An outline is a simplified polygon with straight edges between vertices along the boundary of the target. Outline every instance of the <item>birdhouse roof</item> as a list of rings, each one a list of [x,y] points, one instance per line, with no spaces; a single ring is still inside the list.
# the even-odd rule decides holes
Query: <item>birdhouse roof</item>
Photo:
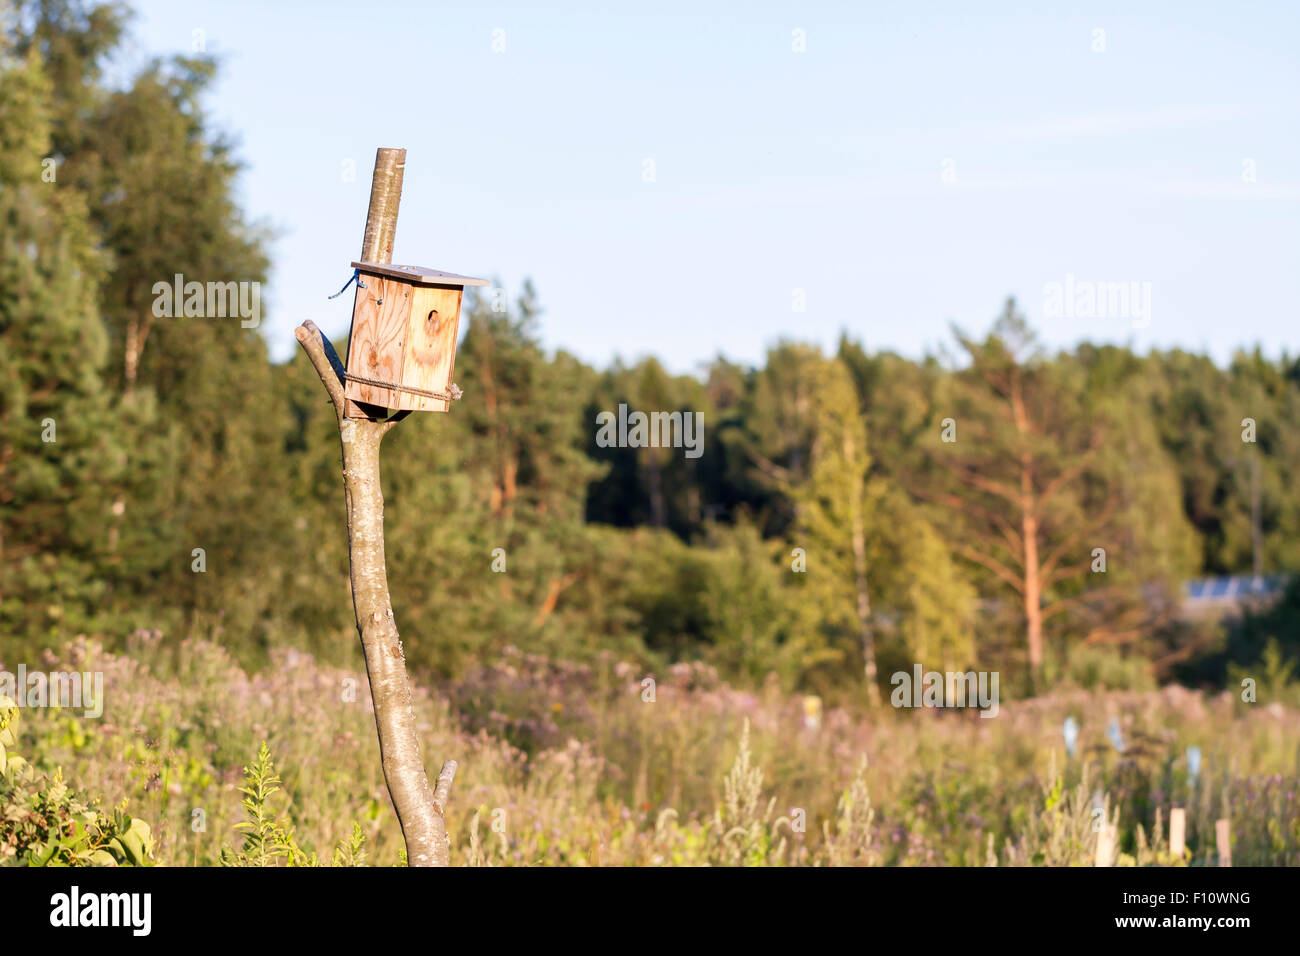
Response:
[[[489,280],[465,276],[421,266],[396,265],[368,262],[351,262],[352,267],[366,273],[382,275],[402,279],[413,283],[432,285],[481,286],[490,285]]]

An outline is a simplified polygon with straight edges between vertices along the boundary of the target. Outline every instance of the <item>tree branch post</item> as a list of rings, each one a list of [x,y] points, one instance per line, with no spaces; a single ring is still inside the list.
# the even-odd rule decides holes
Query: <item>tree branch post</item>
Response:
[[[448,866],[449,845],[443,813],[458,764],[452,759],[443,764],[435,792],[425,771],[403,650],[394,618],[387,581],[379,452],[383,436],[397,424],[402,415],[381,420],[350,416],[345,391],[344,367],[333,347],[310,319],[294,331],[333,403],[340,434],[349,542],[350,573],[357,627],[363,649],[374,708],[384,776],[403,833],[409,866]],[[377,155],[361,261],[390,262],[406,151],[380,148]]]

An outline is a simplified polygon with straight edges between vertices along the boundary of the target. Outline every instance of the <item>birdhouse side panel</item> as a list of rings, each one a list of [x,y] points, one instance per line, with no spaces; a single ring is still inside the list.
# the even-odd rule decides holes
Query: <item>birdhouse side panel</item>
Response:
[[[423,390],[445,393],[451,381],[457,342],[459,313],[463,290],[459,287],[427,286],[416,288],[413,295],[404,360],[402,384]],[[449,402],[408,393],[402,393],[403,404],[397,407],[428,411],[448,411]]]
[[[349,374],[374,381],[402,384],[403,357],[414,290],[411,284],[374,275],[363,275],[354,302],[354,312],[346,366]],[[399,403],[404,394],[396,390],[349,380],[346,386],[346,395],[350,399],[389,408],[410,407]]]

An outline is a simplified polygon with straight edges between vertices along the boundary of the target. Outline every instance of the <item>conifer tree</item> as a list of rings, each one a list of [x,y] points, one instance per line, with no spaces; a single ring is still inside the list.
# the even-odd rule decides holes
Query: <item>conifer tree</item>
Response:
[[[1137,588],[1161,576],[1161,543],[1131,531],[1135,520],[1155,523],[1161,507],[1130,474],[1134,461],[1149,457],[1153,476],[1160,473],[1159,451],[1151,434],[1124,421],[1129,409],[1122,374],[1073,362],[1048,360],[1011,300],[989,336],[982,342],[958,335],[970,364],[946,377],[931,445],[931,460],[940,467],[923,496],[942,505],[947,518],[943,526],[958,553],[987,573],[988,593],[1010,588],[1021,611],[1030,680],[1042,678],[1049,625],[1086,643],[1132,643],[1150,631],[1153,620]],[[1139,503],[1157,510],[1141,519]]]
[[[102,378],[108,346],[94,299],[102,264],[81,198],[60,179],[57,157],[51,157],[49,87],[37,50],[29,48],[22,57],[6,56],[0,71],[0,306],[0,628],[10,634],[44,637],[90,626],[104,592],[102,574],[111,504],[102,484],[120,476],[126,462],[111,399]]]

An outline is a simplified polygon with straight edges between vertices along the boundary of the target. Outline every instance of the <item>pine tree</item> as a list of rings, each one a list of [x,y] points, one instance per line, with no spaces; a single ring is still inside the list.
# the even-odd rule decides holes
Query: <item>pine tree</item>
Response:
[[[1133,460],[1151,457],[1138,449],[1154,449],[1154,437],[1127,424],[1122,374],[1072,361],[1049,361],[1010,300],[990,335],[982,343],[959,335],[970,365],[946,378],[937,412],[943,416],[930,441],[932,462],[940,468],[922,495],[945,509],[944,529],[959,554],[987,573],[989,581],[1013,591],[1020,607],[1031,683],[1042,678],[1049,625],[1086,643],[1132,643],[1151,631],[1153,623],[1137,587],[1157,577],[1152,557],[1160,549],[1146,537],[1130,534],[1140,501],[1157,508],[1131,473]]]
[[[0,74],[0,306],[0,629],[34,639],[91,626],[101,597],[111,503],[102,483],[120,478],[126,462],[112,400],[102,380],[108,346],[94,300],[103,265],[80,197],[60,179],[58,164],[50,154],[50,87],[36,49],[28,49],[22,59],[10,58]]]

